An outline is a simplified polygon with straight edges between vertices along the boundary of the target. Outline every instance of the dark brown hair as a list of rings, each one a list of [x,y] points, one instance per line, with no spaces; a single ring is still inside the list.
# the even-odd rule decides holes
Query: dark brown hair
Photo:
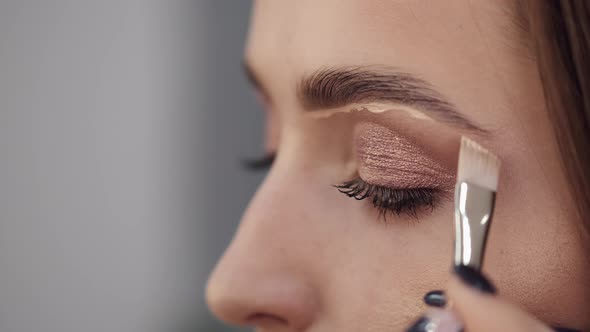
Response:
[[[590,235],[590,167],[590,62],[590,2],[586,0],[526,0],[523,4],[523,12],[527,17],[532,47],[538,66],[543,86],[546,103],[554,127],[558,145],[562,156],[563,166],[571,186],[586,233]]]

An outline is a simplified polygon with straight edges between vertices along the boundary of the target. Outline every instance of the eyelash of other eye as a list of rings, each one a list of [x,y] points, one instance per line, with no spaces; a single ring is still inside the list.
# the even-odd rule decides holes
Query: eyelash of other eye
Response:
[[[338,191],[350,197],[361,200],[371,197],[373,206],[378,209],[380,215],[385,219],[388,212],[398,216],[406,214],[416,218],[419,211],[424,208],[433,209],[438,192],[438,190],[433,188],[408,188],[404,189],[398,188],[392,188],[370,184],[359,178],[354,179],[335,186]]]
[[[275,159],[276,155],[275,153],[269,153],[261,157],[253,159],[248,159],[243,161],[243,165],[247,170],[252,171],[257,171],[268,170],[272,165]]]

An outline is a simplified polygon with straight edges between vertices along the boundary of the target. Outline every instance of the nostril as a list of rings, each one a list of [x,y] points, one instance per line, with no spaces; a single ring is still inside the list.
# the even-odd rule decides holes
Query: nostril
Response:
[[[262,313],[256,313],[247,317],[246,320],[247,325],[254,326],[266,327],[280,325],[288,325],[288,321],[278,316]]]

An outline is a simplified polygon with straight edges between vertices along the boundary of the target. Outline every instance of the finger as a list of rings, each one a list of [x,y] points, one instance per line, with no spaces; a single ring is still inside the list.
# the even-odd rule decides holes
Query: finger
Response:
[[[449,310],[436,308],[430,310],[416,321],[405,332],[456,332],[463,331],[463,324],[452,311]]]
[[[496,296],[494,287],[480,272],[468,267],[462,267],[455,269],[456,273],[452,277],[449,283],[447,293],[448,297],[452,303],[452,309],[463,323],[466,331],[475,332],[509,331],[520,332],[551,332],[551,329],[517,306]]]

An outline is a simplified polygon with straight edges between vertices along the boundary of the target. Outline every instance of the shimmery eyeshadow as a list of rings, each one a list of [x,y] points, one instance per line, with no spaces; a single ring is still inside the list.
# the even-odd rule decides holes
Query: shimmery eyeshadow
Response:
[[[454,182],[454,173],[444,167],[430,156],[428,152],[407,138],[386,127],[372,123],[365,123],[358,126],[355,136],[357,144],[357,156],[359,164],[359,174],[363,180],[369,183],[395,188],[424,188],[451,189]]]

